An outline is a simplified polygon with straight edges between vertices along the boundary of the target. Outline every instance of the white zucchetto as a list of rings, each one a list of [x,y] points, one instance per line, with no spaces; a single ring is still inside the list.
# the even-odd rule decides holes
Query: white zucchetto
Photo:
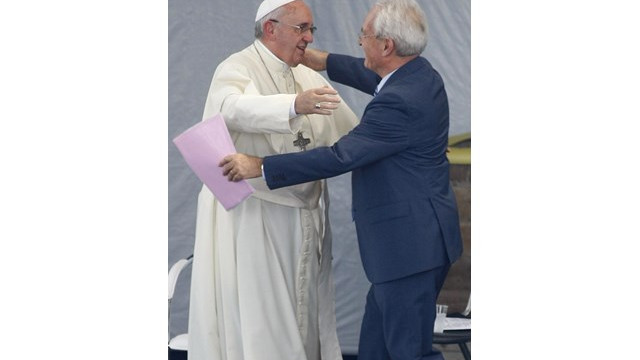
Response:
[[[296,0],[264,0],[260,5],[257,11],[255,20],[256,22],[272,11],[282,6]]]

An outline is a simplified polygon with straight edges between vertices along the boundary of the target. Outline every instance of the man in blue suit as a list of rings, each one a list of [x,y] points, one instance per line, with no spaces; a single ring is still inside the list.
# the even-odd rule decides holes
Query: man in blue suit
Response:
[[[375,96],[364,111],[360,124],[330,147],[321,147],[308,151],[256,158],[242,154],[229,155],[222,163],[223,173],[233,181],[264,175],[270,189],[336,176],[352,170],[352,208],[364,270],[372,285],[368,294],[361,332],[358,357],[362,360],[442,359],[442,354],[432,348],[436,300],[451,265],[463,253],[455,198],[449,179],[449,165],[446,155],[449,125],[448,101],[442,78],[426,59],[420,56],[427,43],[427,24],[423,12],[414,0],[380,0],[370,11],[364,21],[359,40],[365,54],[364,59],[306,49],[304,64],[317,70],[326,70],[331,79]]]

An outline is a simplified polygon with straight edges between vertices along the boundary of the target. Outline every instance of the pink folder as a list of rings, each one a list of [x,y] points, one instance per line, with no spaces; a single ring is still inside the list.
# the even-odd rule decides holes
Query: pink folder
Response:
[[[173,140],[188,165],[227,210],[232,209],[255,191],[249,183],[243,180],[238,182],[230,182],[222,173],[223,169],[217,165],[227,155],[237,153],[221,113],[213,117],[205,120],[191,127],[175,138]]]

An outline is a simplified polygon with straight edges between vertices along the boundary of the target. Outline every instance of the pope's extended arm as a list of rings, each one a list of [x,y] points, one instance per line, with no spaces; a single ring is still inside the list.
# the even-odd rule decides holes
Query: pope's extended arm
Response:
[[[336,90],[326,86],[325,87],[312,89],[303,92],[297,95],[295,102],[295,110],[297,114],[310,114],[331,115],[333,110],[337,109],[340,102],[341,101]]]
[[[260,177],[262,176],[262,165],[263,159],[261,158],[239,153],[236,154],[228,155],[220,162],[219,166],[223,168],[223,175],[228,177],[229,181],[233,181],[236,182],[245,179]]]
[[[296,114],[308,114],[331,115],[341,101],[335,90],[326,85],[304,91],[297,94],[282,94],[262,95],[258,89],[257,82],[261,79],[254,79],[249,70],[244,66],[232,63],[223,63],[218,68],[214,77],[205,107],[205,117],[212,116],[218,113],[222,113],[228,128],[233,131],[251,133],[276,133],[287,134],[291,133],[290,120],[290,109],[293,105]]]

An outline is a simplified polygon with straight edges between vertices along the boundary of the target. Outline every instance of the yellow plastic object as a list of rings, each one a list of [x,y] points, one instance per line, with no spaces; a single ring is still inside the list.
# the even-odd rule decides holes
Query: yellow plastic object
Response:
[[[450,148],[447,154],[450,164],[463,165],[471,165],[471,148]]]
[[[448,142],[449,146],[451,147],[455,146],[460,143],[471,139],[471,134],[472,133],[468,132],[467,133],[457,134],[459,135],[454,135],[449,137]]]
[[[457,147],[455,146],[471,139],[471,133],[463,133],[449,137],[449,146],[447,154],[448,159],[451,164],[464,165],[471,165],[471,147]]]

